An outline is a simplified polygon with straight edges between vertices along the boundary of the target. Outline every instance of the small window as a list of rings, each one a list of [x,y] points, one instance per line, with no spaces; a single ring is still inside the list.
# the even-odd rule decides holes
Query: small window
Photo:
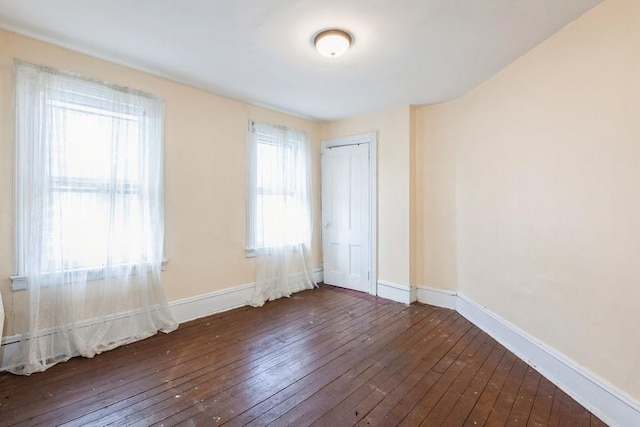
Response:
[[[309,175],[307,135],[303,132],[269,124],[251,122],[249,132],[249,185],[248,208],[248,232],[247,245],[249,254],[271,248],[307,243],[309,231],[309,216],[308,185]]]

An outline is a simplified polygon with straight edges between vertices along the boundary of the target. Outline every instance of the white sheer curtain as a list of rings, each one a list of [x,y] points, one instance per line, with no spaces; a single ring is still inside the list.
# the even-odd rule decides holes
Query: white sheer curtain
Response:
[[[153,335],[159,330],[168,332],[178,327],[168,308],[160,280],[164,233],[163,202],[163,101],[150,95],[61,73],[51,69],[15,61],[16,95],[17,213],[18,273],[26,282],[28,301],[26,325],[19,348],[11,363],[11,373],[26,374],[44,370],[56,363],[77,355],[88,357],[123,344]]]
[[[261,306],[268,300],[273,300],[306,289],[311,289],[315,284],[312,277],[311,256],[311,240],[310,151],[308,138],[304,132],[268,124],[251,122],[249,133],[249,247],[257,256],[256,267],[256,290],[251,302],[255,306]]]

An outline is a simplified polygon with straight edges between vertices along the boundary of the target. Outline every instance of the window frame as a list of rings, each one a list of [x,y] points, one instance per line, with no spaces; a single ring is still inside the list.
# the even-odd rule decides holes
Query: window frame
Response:
[[[255,144],[252,143],[251,132],[259,132],[253,128],[257,122],[249,121],[247,142],[248,148],[248,166],[247,199],[246,228],[247,232],[245,253],[247,258],[251,258],[269,252],[270,246],[264,246],[258,247],[256,241],[256,212],[258,203],[257,198],[253,199],[252,195],[264,195],[264,187],[258,187],[258,157],[257,152],[258,144],[269,144],[268,139],[261,143],[257,135]],[[296,159],[300,156],[301,144],[305,142],[298,138],[292,138],[288,137],[286,143],[292,147],[293,153],[292,158]],[[295,131],[305,135],[304,132],[294,129],[289,129],[283,126],[275,125],[268,123],[260,123],[261,125],[284,131]],[[301,189],[296,181],[296,187],[294,191],[290,196],[295,196]],[[271,194],[283,194],[278,192],[274,192]],[[293,165],[298,166],[296,160]]]
[[[129,120],[137,122],[138,126],[144,126],[143,120],[149,116],[142,106],[129,103],[121,103],[125,112],[116,111],[106,108],[111,103],[103,98],[87,93],[75,92],[70,94],[59,88],[54,88],[49,95],[46,108],[50,109],[61,108],[70,111],[107,117],[111,119]],[[24,204],[19,194],[25,190],[22,174],[19,168],[21,149],[17,146],[18,140],[14,139],[15,146],[14,153],[14,266],[15,274],[10,276],[13,291],[27,290],[27,278],[25,270],[24,243]],[[50,192],[70,193],[79,192],[91,193],[96,195],[105,194],[115,191],[126,194],[135,194],[141,192],[141,184],[137,182],[124,182],[112,183],[67,175],[60,175],[51,177],[53,184]],[[87,281],[101,280],[105,278],[105,265],[99,266],[73,268],[67,271],[72,272],[87,272]],[[152,96],[145,93],[107,84],[78,76],[66,74],[81,81],[101,84],[113,91],[124,90],[146,97]],[[136,264],[126,262],[111,266],[126,268]],[[161,263],[161,270],[165,270],[168,259],[164,256]],[[18,112],[15,108],[15,120],[18,121]],[[161,162],[164,170],[164,155]],[[69,186],[74,180],[77,185]],[[17,64],[22,62],[17,60]]]

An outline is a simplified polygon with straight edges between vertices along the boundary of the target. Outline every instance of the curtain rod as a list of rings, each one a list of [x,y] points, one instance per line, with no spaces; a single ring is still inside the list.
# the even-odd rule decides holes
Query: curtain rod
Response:
[[[153,94],[124,86],[93,78],[90,78],[79,74],[66,71],[62,71],[50,66],[31,63],[14,57],[14,69],[20,66],[28,67],[51,74],[76,78],[87,82],[101,85],[120,92],[139,96],[164,102],[163,98]]]

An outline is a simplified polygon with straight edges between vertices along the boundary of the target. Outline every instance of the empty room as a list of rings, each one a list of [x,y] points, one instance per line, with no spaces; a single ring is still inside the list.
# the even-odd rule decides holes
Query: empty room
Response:
[[[640,28],[640,0],[66,0],[0,0],[0,426],[197,426],[351,426],[640,426]]]

